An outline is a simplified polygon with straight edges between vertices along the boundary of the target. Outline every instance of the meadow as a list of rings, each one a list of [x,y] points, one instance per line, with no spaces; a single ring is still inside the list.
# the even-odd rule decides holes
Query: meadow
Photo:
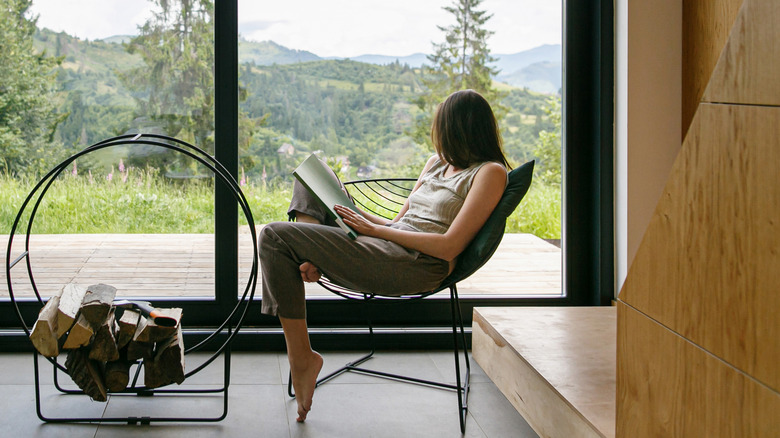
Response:
[[[198,233],[214,233],[214,193],[212,180],[171,180],[162,176],[154,169],[120,168],[119,171],[101,175],[78,173],[62,173],[47,192],[36,213],[31,233],[42,234]],[[519,207],[508,220],[506,233],[530,233],[545,239],[560,239],[561,198],[560,189],[534,183]],[[258,182],[242,183],[241,189],[248,201],[256,224],[287,220],[286,211],[292,193],[290,185],[270,186]],[[0,231],[8,234],[24,200],[37,181],[0,174]],[[244,216],[239,213],[240,225],[247,225]],[[28,206],[25,211],[28,215],[33,206]],[[26,231],[20,228],[17,233]]]

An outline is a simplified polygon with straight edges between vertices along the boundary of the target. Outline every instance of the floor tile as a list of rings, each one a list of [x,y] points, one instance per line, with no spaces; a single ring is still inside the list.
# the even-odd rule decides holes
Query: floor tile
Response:
[[[238,352],[231,355],[230,380],[227,418],[223,421],[210,423],[198,422],[153,423],[149,425],[129,425],[124,420],[129,416],[218,416],[222,414],[224,399],[221,395],[158,395],[147,397],[123,394],[110,394],[108,402],[94,402],[84,395],[61,395],[52,384],[52,365],[39,357],[41,402],[45,416],[56,417],[122,418],[122,423],[51,424],[42,422],[35,414],[35,388],[33,376],[33,355],[0,353],[0,411],[2,415],[2,436],[25,437],[213,437],[327,438],[442,437],[535,438],[533,431],[473,360],[472,362],[471,389],[465,436],[460,433],[456,392],[352,373],[347,373],[319,387],[316,392],[312,411],[304,424],[295,423],[297,403],[285,393],[289,367],[285,352],[256,353]],[[452,352],[444,351],[380,352],[364,364],[368,368],[446,382],[454,382],[454,365]],[[170,389],[200,389],[221,388],[224,378],[224,358],[220,356],[180,386],[171,384]],[[361,356],[360,352],[326,352],[323,374]],[[189,371],[209,358],[211,354],[193,353],[186,357],[186,366]],[[62,387],[76,389],[69,376],[60,372],[57,377]]]

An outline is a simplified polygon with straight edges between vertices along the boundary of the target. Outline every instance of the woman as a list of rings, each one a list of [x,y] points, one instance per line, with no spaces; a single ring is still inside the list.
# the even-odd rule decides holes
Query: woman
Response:
[[[508,164],[502,149],[502,143],[496,120],[488,102],[478,92],[464,90],[452,94],[438,106],[432,125],[431,137],[436,153],[427,162],[410,196],[396,217],[391,221],[363,212],[362,216],[343,206],[337,206],[336,211],[360,236],[351,241],[341,229],[324,223],[329,221],[324,211],[301,185],[296,186],[289,212],[298,222],[276,222],[263,227],[259,243],[263,286],[262,312],[279,317],[284,332],[297,404],[298,422],[304,421],[310,409],[317,378],[323,363],[322,357],[311,349],[305,317],[305,297],[303,283],[317,281],[322,272],[332,281],[343,286],[390,295],[403,295],[431,290],[438,286],[454,268],[458,256],[476,235],[488,218],[500,199],[506,186]]]

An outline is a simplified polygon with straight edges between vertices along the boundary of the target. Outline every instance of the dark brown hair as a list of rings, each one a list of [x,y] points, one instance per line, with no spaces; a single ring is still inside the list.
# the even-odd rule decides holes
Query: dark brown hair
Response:
[[[502,139],[495,116],[489,104],[483,96],[473,90],[462,90],[453,93],[449,96],[438,106],[432,122],[431,139],[437,154],[448,163],[463,170],[476,162],[495,161],[504,165],[507,169],[511,168],[502,149]]]

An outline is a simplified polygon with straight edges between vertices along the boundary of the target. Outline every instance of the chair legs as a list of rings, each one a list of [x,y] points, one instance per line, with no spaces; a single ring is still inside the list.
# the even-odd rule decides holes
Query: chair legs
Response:
[[[374,334],[372,323],[368,321],[369,332],[370,352],[356,360],[348,363],[335,371],[317,380],[316,386],[323,384],[346,372],[352,372],[427,386],[448,390],[457,391],[458,397],[458,412],[461,432],[465,434],[465,423],[468,411],[468,396],[470,384],[469,378],[471,370],[460,304],[458,298],[456,285],[450,286],[452,320],[453,348],[455,363],[456,381],[455,385],[384,372],[360,367],[363,363],[372,358],[375,352]],[[460,361],[461,345],[465,366],[465,375],[461,377],[461,366]],[[295,397],[292,386],[292,380],[288,376],[288,393],[289,397]]]

